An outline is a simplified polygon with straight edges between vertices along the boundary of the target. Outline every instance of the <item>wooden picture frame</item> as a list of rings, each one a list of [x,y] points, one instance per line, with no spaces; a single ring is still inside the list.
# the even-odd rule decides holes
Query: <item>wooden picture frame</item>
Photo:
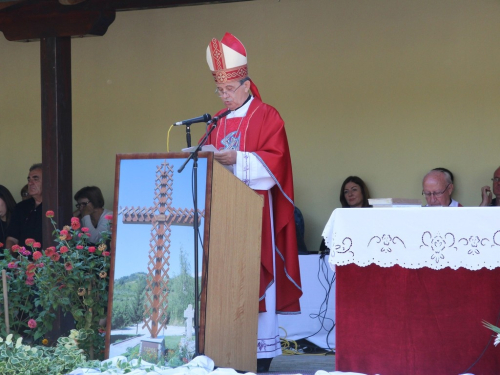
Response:
[[[213,153],[201,152],[198,159],[198,210],[203,213],[200,219],[199,235],[203,240],[199,247],[198,275],[201,275],[199,316],[195,324],[196,354],[204,354],[212,358],[217,366],[234,368],[243,371],[256,371],[256,356],[261,228],[263,199],[213,159]],[[112,331],[116,330],[120,297],[135,305],[124,285],[123,275],[132,275],[137,267],[144,267],[144,261],[155,262],[167,253],[156,257],[155,251],[164,252],[166,236],[156,241],[157,231],[151,229],[152,220],[171,224],[170,261],[174,253],[180,253],[179,244],[175,242],[172,220],[183,221],[178,216],[190,217],[186,212],[193,208],[186,203],[186,195],[191,194],[191,161],[181,175],[176,171],[190,154],[186,153],[152,153],[148,154],[118,154],[116,158],[114,215],[106,340],[105,357],[109,358],[118,354],[112,341]],[[166,349],[177,355],[175,350],[169,347],[162,328],[167,325],[166,333],[173,332],[172,326],[176,327],[179,336],[179,305],[174,316],[168,305],[163,303],[162,291],[168,291],[167,302],[173,298],[174,288],[169,286],[164,276],[158,277],[154,285],[152,276],[147,280],[151,294],[155,284],[159,301],[156,318],[152,318],[148,315],[142,324],[147,327],[150,337],[143,337],[140,353],[164,354]],[[166,190],[174,188],[167,212],[163,202],[163,214],[150,205],[130,203],[131,197],[137,202],[145,202],[140,196],[145,186],[151,190],[149,197],[161,195],[165,198]],[[149,223],[150,235],[146,237],[143,232],[131,234],[133,225],[125,227],[124,220]],[[172,164],[174,173],[171,177],[157,177],[158,172],[162,175],[165,164]],[[153,270],[160,275],[170,272],[160,261],[158,268],[149,265],[148,274]],[[152,189],[150,166],[154,164],[155,184],[162,184],[161,191]],[[189,328],[185,327],[185,340],[180,339],[180,344],[185,345],[183,354],[186,349],[193,349],[188,338]],[[190,237],[185,233],[179,236],[187,243],[189,237],[194,245],[194,229]],[[157,324],[157,330],[152,333],[148,320]],[[195,277],[187,272],[179,272],[176,276]],[[140,238],[141,245],[133,245],[134,236]],[[176,191],[180,191],[184,197],[177,201]],[[179,356],[178,360],[185,361],[190,359]],[[174,317],[177,325],[169,324]],[[162,235],[166,234],[164,224]],[[189,310],[185,311],[189,320]],[[131,290],[133,284],[129,277]],[[146,300],[151,304],[151,297]]]

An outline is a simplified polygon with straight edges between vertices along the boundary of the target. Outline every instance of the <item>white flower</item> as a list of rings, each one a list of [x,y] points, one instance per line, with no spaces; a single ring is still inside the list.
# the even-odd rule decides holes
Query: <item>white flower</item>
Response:
[[[500,342],[500,332],[495,339],[494,344],[494,346],[497,346]]]
[[[13,334],[9,334],[6,338],[6,344],[11,344],[12,342]]]

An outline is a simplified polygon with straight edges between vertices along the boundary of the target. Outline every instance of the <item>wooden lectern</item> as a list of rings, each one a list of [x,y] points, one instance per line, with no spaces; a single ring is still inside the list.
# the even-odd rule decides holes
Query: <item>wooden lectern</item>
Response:
[[[202,289],[200,336],[200,352],[213,359],[217,366],[233,368],[243,371],[256,372],[257,331],[260,270],[260,259],[263,199],[217,162],[213,161],[209,165],[208,171],[212,170],[212,182],[207,177],[207,191],[211,190],[207,196],[205,234],[205,246],[203,275],[204,274]]]
[[[204,198],[198,200],[198,210],[204,218],[204,225],[198,229],[203,237],[202,275],[201,280],[198,343],[198,352],[213,359],[216,366],[233,368],[241,371],[256,372],[256,365],[259,285],[260,279],[260,259],[263,198],[248,187],[223,166],[213,159],[213,153],[203,152],[199,154],[199,164],[207,167],[198,180],[198,192],[204,191]],[[149,263],[148,268],[159,276],[157,284],[163,283],[169,277],[170,239],[171,226],[188,226],[188,222],[193,223],[192,209],[180,209],[172,199],[173,191],[191,191],[191,175],[192,163],[187,166],[181,177],[177,170],[187,157],[189,153],[165,153],[161,154],[118,154],[116,162],[116,178],[114,212],[112,251],[113,260],[110,275],[108,321],[111,321],[115,275],[120,275],[118,268],[122,259],[135,256],[148,257],[147,253],[123,254],[128,251],[127,246],[120,246],[120,237],[129,231],[122,224],[152,224],[151,234],[160,235],[150,240],[149,260],[154,260],[156,264]],[[156,181],[153,205],[134,208],[123,207],[131,204],[125,200],[132,196],[139,201],[138,195],[145,194],[135,190],[146,183],[141,174],[146,163],[156,166]],[[146,311],[156,311],[156,317],[145,317],[144,322],[153,338],[165,331],[168,335],[165,301],[157,306],[148,307]],[[168,294],[153,295],[149,300],[169,301]],[[110,356],[110,328],[108,327],[106,346],[106,356]],[[134,179],[126,179],[125,168]],[[164,288],[160,285],[159,290],[167,290],[166,283]],[[194,241],[187,237],[186,241]],[[183,202],[183,207],[189,206]]]

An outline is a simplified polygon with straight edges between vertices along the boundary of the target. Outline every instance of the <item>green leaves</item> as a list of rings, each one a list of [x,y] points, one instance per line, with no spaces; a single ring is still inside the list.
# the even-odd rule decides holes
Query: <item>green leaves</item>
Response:
[[[0,269],[6,269],[8,281],[9,315],[12,331],[29,335],[36,341],[42,339],[52,328],[56,313],[60,309],[64,314],[71,313],[76,321],[76,329],[84,328],[91,329],[80,342],[80,347],[91,352],[100,353],[104,345],[104,338],[99,333],[99,320],[106,317],[107,293],[103,292],[107,289],[108,279],[99,276],[101,272],[109,272],[110,260],[109,253],[103,254],[107,247],[104,243],[112,236],[109,230],[104,233],[102,245],[89,246],[87,235],[81,229],[77,218],[71,219],[71,226],[65,226],[62,230],[58,229],[53,219],[49,217],[54,229],[53,234],[56,245],[43,250],[25,246],[19,249],[15,258],[9,250],[4,250],[4,256],[0,263]],[[29,319],[36,319],[37,326],[31,330],[27,325]],[[5,327],[0,327],[0,334],[5,334]],[[30,253],[34,254],[33,261],[29,259]],[[79,289],[84,292],[79,296]]]

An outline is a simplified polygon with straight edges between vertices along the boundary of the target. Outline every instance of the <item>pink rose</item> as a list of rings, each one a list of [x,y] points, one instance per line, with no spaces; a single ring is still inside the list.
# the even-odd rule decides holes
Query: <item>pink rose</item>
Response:
[[[56,252],[50,256],[51,259],[56,262],[59,261],[60,257],[60,254]]]
[[[28,324],[29,328],[33,329],[37,327],[37,324],[35,320],[34,319],[30,319],[28,322]]]
[[[34,242],[32,246],[34,248],[41,248],[41,246],[40,242]]]
[[[35,251],[33,254],[33,258],[35,261],[41,258],[42,257],[42,253],[39,251]]]
[[[54,216],[54,211],[48,210],[46,213],[46,217],[49,218],[53,218]]]
[[[106,251],[104,251],[103,253],[102,251],[102,256],[106,257],[110,255],[110,252]]]
[[[76,249],[80,250],[84,249],[84,246],[82,245],[78,245],[77,244]]]
[[[8,263],[8,268],[12,269],[17,268],[18,268],[18,264],[15,262],[12,262]]]
[[[73,268],[71,263],[70,262],[66,262],[64,266],[67,271],[73,270],[71,269]]]
[[[61,246],[60,250],[59,250],[61,254],[68,252],[69,250],[67,246]]]
[[[90,246],[89,248],[88,246],[88,250],[90,253],[94,253],[96,249],[94,246]]]
[[[13,245],[11,248],[11,251],[14,252],[18,252],[18,251],[20,247],[20,246],[16,244],[17,245]]]
[[[64,235],[64,236],[68,234],[68,231],[65,229],[64,229],[60,231],[60,235]]]
[[[25,244],[28,246],[32,246],[35,242],[35,240],[30,238],[28,238],[25,240]]]
[[[82,227],[81,230],[84,234],[85,233],[89,232],[89,228],[85,227]]]
[[[32,276],[28,276],[25,282],[26,285],[34,285],[34,278]]]

